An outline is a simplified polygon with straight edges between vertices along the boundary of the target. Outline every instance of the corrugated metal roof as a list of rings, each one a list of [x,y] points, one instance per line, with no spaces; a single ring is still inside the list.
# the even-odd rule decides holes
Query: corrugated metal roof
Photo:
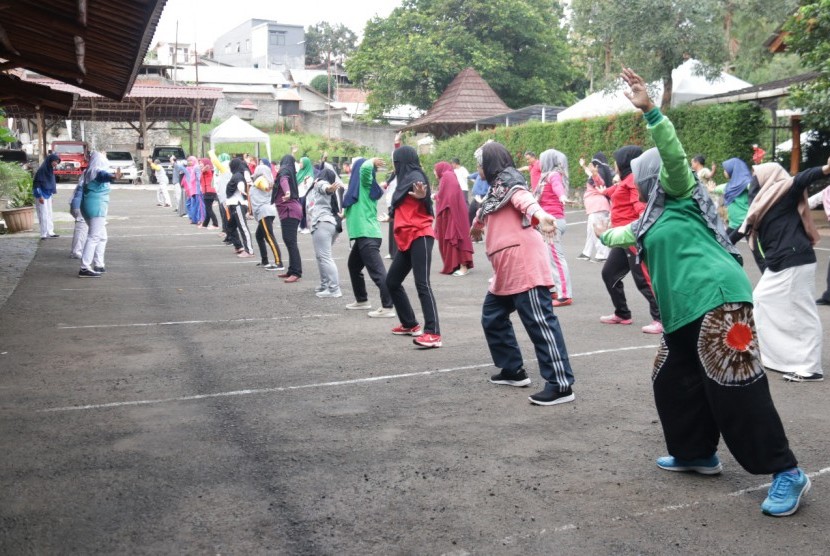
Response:
[[[200,83],[231,84],[244,84],[253,85],[264,84],[282,86],[287,86],[291,84],[280,71],[267,69],[236,67],[210,66],[199,66],[198,75]],[[190,83],[196,83],[196,69],[192,66],[179,67],[175,72],[175,80]]]
[[[0,42],[0,57],[8,61],[12,67],[22,67],[68,83],[73,83],[109,98],[122,99],[133,85],[139,68],[154,33],[166,0],[85,0],[86,11],[81,13],[78,0],[16,0],[3,17],[2,26],[7,40]]]

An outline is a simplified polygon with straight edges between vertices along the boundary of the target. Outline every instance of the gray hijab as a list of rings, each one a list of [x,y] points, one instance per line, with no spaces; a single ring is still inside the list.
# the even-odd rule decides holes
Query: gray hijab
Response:
[[[643,249],[642,239],[653,224],[657,221],[664,211],[666,195],[659,180],[662,162],[657,148],[653,148],[646,151],[631,162],[631,168],[634,175],[634,179],[641,196],[647,199],[646,207],[639,220],[632,223],[632,230],[637,239],[638,259]],[[742,257],[737,249],[728,238],[723,224],[717,213],[715,205],[700,182],[696,173],[692,172],[696,183],[692,196],[699,208],[708,228],[713,232],[717,242],[732,255],[742,265]]]
[[[542,179],[546,179],[548,175],[556,171],[560,173],[562,177],[565,193],[569,194],[569,186],[568,163],[566,155],[558,150],[553,149],[549,149],[542,152],[539,157],[542,175]]]

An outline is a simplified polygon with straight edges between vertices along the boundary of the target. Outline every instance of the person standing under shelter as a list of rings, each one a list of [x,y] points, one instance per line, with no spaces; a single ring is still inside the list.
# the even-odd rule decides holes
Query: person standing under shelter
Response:
[[[797,510],[803,495],[810,489],[810,479],[798,466],[771,396],[768,379],[760,360],[754,324],[751,285],[741,266],[740,256],[719,219],[713,202],[694,176],[673,125],[650,100],[644,80],[628,68],[621,74],[632,90],[627,95],[634,106],[642,110],[652,139],[657,146],[631,162],[636,186],[648,203],[640,220],[604,232],[602,242],[614,246],[635,246],[648,267],[666,330],[653,367],[652,382],[657,409],[669,454],[656,460],[657,467],[669,471],[716,475],[723,469],[716,451],[720,435],[739,464],[751,474],[773,474],[773,482],[761,507],[763,513],[774,516],[789,516]]]
[[[52,197],[57,191],[56,178],[54,172],[55,169],[61,161],[60,157],[54,153],[50,153],[35,173],[33,181],[33,195],[36,201],[35,205],[38,218],[41,239],[56,238],[60,236],[54,232],[52,208]]]

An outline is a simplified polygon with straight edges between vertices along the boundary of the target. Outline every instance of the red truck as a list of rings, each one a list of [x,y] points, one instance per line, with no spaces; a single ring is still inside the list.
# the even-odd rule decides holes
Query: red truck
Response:
[[[70,180],[77,180],[87,167],[89,162],[89,152],[87,144],[82,141],[52,141],[51,152],[56,154],[61,157],[61,162],[55,171],[56,180],[60,182],[63,178]]]

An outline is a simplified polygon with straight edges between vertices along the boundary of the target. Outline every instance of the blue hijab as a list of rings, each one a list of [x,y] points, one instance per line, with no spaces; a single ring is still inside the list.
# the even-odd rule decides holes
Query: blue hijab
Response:
[[[33,180],[33,189],[37,189],[50,196],[57,192],[56,179],[52,165],[55,160],[60,164],[61,159],[57,154],[53,153],[47,156],[45,160],[38,169]]]
[[[363,158],[358,158],[351,166],[351,173],[349,179],[349,184],[343,199],[343,209],[347,208],[358,202],[360,191],[360,170],[362,166],[367,160]],[[377,200],[383,196],[383,191],[376,180],[376,172],[373,167],[372,174],[372,182],[370,192],[370,199]]]
[[[728,206],[747,189],[752,178],[751,171],[745,162],[738,158],[732,158],[725,161],[722,165],[724,169],[729,175],[729,180],[724,191],[724,204]]]

